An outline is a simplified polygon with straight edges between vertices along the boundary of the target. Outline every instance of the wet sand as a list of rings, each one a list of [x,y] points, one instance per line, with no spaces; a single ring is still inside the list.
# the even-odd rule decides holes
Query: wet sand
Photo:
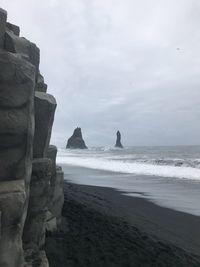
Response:
[[[92,186],[78,185],[65,182],[65,202],[63,210],[63,222],[62,231],[53,236],[48,236],[46,244],[47,255],[50,261],[50,267],[114,267],[144,267],[148,266],[157,267],[167,266],[172,267],[187,267],[200,266],[200,233],[199,229],[200,221],[200,217],[158,206],[144,199],[125,196],[112,189]]]

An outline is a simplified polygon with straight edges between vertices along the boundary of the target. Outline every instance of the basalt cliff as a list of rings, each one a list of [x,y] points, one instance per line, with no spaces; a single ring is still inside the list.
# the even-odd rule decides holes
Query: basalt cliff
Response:
[[[20,31],[19,27],[7,22],[7,11],[0,9],[0,239],[0,267],[20,267],[25,266],[44,267],[48,267],[48,261],[44,249],[46,231],[51,232],[57,231],[61,223],[61,212],[64,199],[63,190],[63,173],[61,168],[56,166],[56,159],[57,147],[49,145],[56,106],[56,99],[51,95],[46,93],[47,89],[44,79],[39,70],[40,56],[40,50],[35,44],[20,36]]]

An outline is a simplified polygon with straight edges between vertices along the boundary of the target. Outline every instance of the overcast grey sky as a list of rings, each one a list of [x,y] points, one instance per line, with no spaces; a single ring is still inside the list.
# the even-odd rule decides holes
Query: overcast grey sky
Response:
[[[80,126],[88,146],[99,145],[114,145],[116,130],[121,130],[124,145],[149,145],[200,144],[200,0],[44,0],[0,0],[1,6],[7,10],[9,21],[18,24],[21,28],[21,34],[37,44],[41,50],[41,71],[49,85],[48,92],[54,94],[58,103],[53,132],[52,142],[63,147],[76,126]]]

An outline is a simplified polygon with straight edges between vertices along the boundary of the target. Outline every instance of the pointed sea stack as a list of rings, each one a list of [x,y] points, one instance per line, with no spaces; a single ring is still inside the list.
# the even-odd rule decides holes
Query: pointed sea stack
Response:
[[[69,138],[67,144],[66,148],[75,149],[87,149],[87,146],[86,146],[84,141],[82,137],[82,135],[81,128],[77,127],[74,131],[73,135]]]
[[[120,131],[117,131],[116,136],[117,134],[117,138],[116,142],[115,147],[122,148],[123,148],[122,144],[121,143],[121,135]]]

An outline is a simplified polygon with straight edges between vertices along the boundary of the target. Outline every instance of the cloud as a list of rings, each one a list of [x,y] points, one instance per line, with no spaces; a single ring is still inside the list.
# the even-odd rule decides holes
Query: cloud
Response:
[[[126,145],[186,144],[199,143],[200,126],[197,122],[200,111],[200,54],[199,49],[200,33],[198,27],[200,20],[200,4],[198,0],[143,0],[139,1],[133,0],[75,0],[71,1],[59,0],[40,1],[36,0],[1,0],[2,6],[8,10],[10,21],[20,25],[22,34],[38,44],[41,49],[41,69],[49,86],[48,91],[56,96],[58,105],[52,140],[60,146],[64,146],[67,138],[71,135],[74,127],[81,126],[84,130],[88,145],[113,145],[115,137],[115,130],[120,129],[123,134],[123,138]]]

